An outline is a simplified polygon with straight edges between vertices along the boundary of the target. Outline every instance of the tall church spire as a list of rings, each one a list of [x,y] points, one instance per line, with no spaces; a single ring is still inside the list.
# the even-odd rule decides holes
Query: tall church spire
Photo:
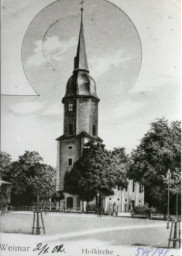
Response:
[[[70,100],[73,96],[73,98],[85,97],[87,98],[89,97],[93,99],[98,103],[99,99],[96,92],[96,84],[94,80],[89,74],[86,51],[84,35],[83,24],[83,0],[82,0],[81,5],[81,13],[80,30],[79,34],[77,50],[76,55],[74,59],[74,68],[72,76],[69,79],[66,86],[66,93],[63,99],[62,100],[63,104],[66,100]]]
[[[81,15],[80,30],[78,44],[77,49],[77,53],[75,58],[74,59],[74,71],[79,70],[81,70],[89,72],[88,67],[86,51],[85,41],[84,37],[83,20],[83,0],[81,3],[82,5],[80,11],[81,9]]]

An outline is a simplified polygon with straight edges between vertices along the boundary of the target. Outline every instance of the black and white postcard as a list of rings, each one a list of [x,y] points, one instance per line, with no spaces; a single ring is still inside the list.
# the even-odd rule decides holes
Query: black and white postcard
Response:
[[[180,0],[10,0],[1,0],[1,141],[0,164],[0,211],[1,217],[0,256],[36,256],[40,255],[95,256],[180,256],[181,240],[181,128],[180,47],[180,23],[181,7]]]

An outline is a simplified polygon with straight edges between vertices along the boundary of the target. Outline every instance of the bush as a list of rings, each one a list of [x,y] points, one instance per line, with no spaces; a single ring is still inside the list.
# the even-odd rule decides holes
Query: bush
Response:
[[[88,204],[87,202],[86,211],[87,212],[96,212],[97,209],[96,204]]]
[[[102,208],[98,208],[96,204],[94,203],[89,203],[91,204],[87,203],[86,210],[87,213],[97,213],[101,211],[102,213],[103,215],[104,213],[104,209],[102,205]]]
[[[137,206],[135,207],[134,212],[136,214],[143,214],[150,213],[150,209],[148,205],[146,203],[145,205]]]

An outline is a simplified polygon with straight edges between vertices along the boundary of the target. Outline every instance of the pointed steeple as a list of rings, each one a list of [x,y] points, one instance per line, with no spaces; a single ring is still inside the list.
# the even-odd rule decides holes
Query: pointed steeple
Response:
[[[66,93],[62,100],[63,104],[66,100],[74,99],[78,99],[80,97],[92,98],[95,102],[99,102],[99,99],[97,95],[96,88],[96,84],[94,80],[89,74],[86,51],[84,35],[83,26],[83,0],[82,0],[81,5],[82,5],[81,10],[81,16],[80,29],[78,42],[77,51],[76,55],[74,59],[74,68],[72,76],[69,79],[66,86]]]
[[[83,7],[81,7],[81,17],[80,28],[79,39],[77,49],[77,53],[75,58],[74,59],[74,71],[80,70],[89,72],[88,67],[86,51],[85,41],[84,37],[83,20]],[[82,3],[83,5],[83,2]]]

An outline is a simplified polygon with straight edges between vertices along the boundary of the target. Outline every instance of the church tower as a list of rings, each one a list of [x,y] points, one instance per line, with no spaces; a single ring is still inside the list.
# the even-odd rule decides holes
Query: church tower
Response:
[[[62,100],[64,107],[64,128],[63,135],[57,139],[57,189],[63,191],[64,191],[64,181],[65,173],[71,169],[75,161],[77,161],[81,156],[83,148],[85,143],[90,140],[94,140],[99,142],[103,142],[98,136],[98,107],[99,99],[96,92],[96,84],[93,78],[89,75],[89,71],[87,59],[85,40],[84,36],[83,19],[83,6],[81,9],[81,16],[80,29],[77,49],[76,56],[74,59],[74,68],[72,76],[69,79],[66,86],[66,91],[65,95]],[[64,193],[65,199],[65,208],[74,208],[79,206],[78,198],[74,196]]]

